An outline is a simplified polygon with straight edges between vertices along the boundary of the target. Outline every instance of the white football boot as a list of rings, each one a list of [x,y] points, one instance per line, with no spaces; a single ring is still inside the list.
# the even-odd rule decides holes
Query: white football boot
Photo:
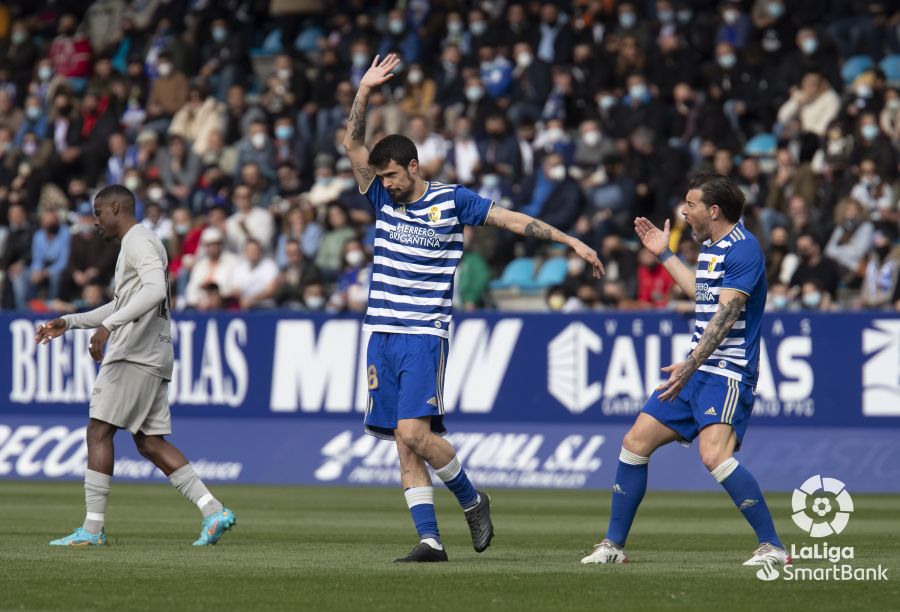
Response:
[[[792,560],[787,554],[785,549],[777,547],[769,543],[762,543],[754,552],[752,557],[742,564],[746,566],[781,565],[791,564]]]
[[[592,552],[581,560],[581,564],[603,564],[626,563],[628,560],[623,547],[618,546],[610,540],[605,539],[600,543],[595,545]]]

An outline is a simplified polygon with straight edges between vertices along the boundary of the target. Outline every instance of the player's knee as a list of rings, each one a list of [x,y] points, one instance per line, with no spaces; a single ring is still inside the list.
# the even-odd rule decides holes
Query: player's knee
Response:
[[[86,442],[88,446],[92,446],[103,443],[115,430],[103,423],[97,421],[91,420],[88,425],[85,435]]]
[[[152,460],[156,453],[152,439],[147,436],[133,436],[137,451],[144,457]]]
[[[652,453],[654,449],[652,447],[640,434],[633,429],[630,429],[625,435],[622,442],[622,447],[630,452],[643,457],[649,457]]]
[[[420,454],[427,442],[427,431],[417,424],[411,424],[400,422],[396,430],[396,435],[400,442],[416,454]]]
[[[731,453],[721,448],[711,448],[709,449],[701,449],[700,454],[702,461],[707,470],[711,472],[721,465],[725,461],[731,457]]]

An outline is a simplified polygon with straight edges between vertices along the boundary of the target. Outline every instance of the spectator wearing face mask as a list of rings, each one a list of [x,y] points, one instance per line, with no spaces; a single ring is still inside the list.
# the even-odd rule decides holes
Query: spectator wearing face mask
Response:
[[[302,307],[304,294],[308,286],[322,283],[321,274],[316,266],[303,252],[300,242],[292,238],[285,241],[284,250],[284,261],[281,266],[282,282],[273,297],[279,306],[294,307]]]
[[[231,86],[236,82],[247,61],[243,38],[240,33],[230,31],[227,20],[219,18],[212,21],[210,32],[211,40],[201,48],[202,64],[200,71],[200,77],[205,81],[218,100],[224,101]]]
[[[872,159],[875,163],[878,175],[885,180],[892,181],[897,177],[897,152],[893,147],[890,140],[881,130],[875,114],[870,112],[865,112],[859,116],[857,135],[852,157],[853,164],[859,165],[866,159]]]
[[[425,115],[431,111],[435,101],[436,87],[435,82],[431,79],[426,77],[421,65],[417,63],[413,63],[408,66],[405,80],[404,95],[400,103],[401,109],[406,115]]]
[[[186,307],[195,308],[200,304],[203,297],[202,288],[211,283],[216,283],[223,295],[232,295],[234,285],[234,273],[240,261],[238,256],[223,249],[225,235],[218,227],[208,227],[202,231],[200,242],[203,248],[203,254],[193,265],[190,271],[190,277],[185,289],[184,300]]]
[[[507,116],[512,124],[516,124],[525,119],[536,121],[540,116],[541,110],[551,89],[551,67],[547,62],[535,56],[532,46],[527,42],[522,41],[515,45],[513,58],[515,62],[511,75],[510,107],[507,111]]]
[[[379,43],[378,53],[383,59],[389,52],[398,52],[409,64],[418,62],[420,58],[422,43],[417,30],[406,18],[402,10],[396,9],[389,12],[387,22],[387,31]]]
[[[765,312],[783,312],[797,310],[798,306],[793,300],[789,286],[785,283],[777,281],[774,283],[770,284],[765,308]]]
[[[515,138],[510,131],[508,123],[502,114],[493,114],[486,117],[485,128],[485,136],[478,141],[478,148],[479,156],[483,164],[491,166],[495,172],[505,179],[514,183],[518,181],[521,174],[521,163],[519,146]]]
[[[652,307],[661,308],[668,304],[670,298],[669,294],[675,283],[671,276],[659,262],[655,256],[646,249],[641,249],[638,254],[637,281],[637,300]]]
[[[172,118],[184,105],[188,99],[189,91],[188,79],[184,73],[176,69],[170,54],[164,52],[159,55],[157,67],[159,75],[153,82],[147,104],[147,119],[157,131],[163,132],[167,129]]]
[[[461,113],[473,122],[476,136],[480,136],[484,134],[484,127],[487,116],[500,113],[500,109],[492,98],[486,94],[485,88],[479,76],[471,73],[465,80],[464,96],[466,101]]]
[[[482,162],[479,148],[473,136],[472,123],[468,117],[460,117],[456,120],[452,134],[453,138],[448,144],[447,163],[445,167],[449,173],[450,181],[465,185],[472,185],[476,177],[476,173]]]
[[[238,157],[236,167],[237,178],[243,166],[250,163],[256,164],[265,178],[276,179],[275,162],[275,152],[273,144],[268,134],[268,130],[266,122],[261,120],[252,122],[247,134],[238,145]]]
[[[874,229],[873,224],[867,220],[865,211],[859,201],[852,197],[842,200],[838,205],[835,215],[835,227],[825,250],[825,255],[840,265],[844,275],[858,275],[861,264],[870,248]]]
[[[900,263],[897,252],[893,247],[893,242],[896,236],[895,226],[886,225],[873,233],[872,248],[864,264],[864,278],[861,290],[859,305],[866,308],[884,308],[891,305],[892,299],[897,290],[900,271]]]
[[[523,193],[531,193],[531,199],[517,209],[521,212],[541,220],[565,232],[570,230],[581,213],[584,206],[583,196],[580,188],[575,180],[569,177],[563,157],[556,152],[545,156],[540,173],[536,173],[533,189],[525,189]]]
[[[548,2],[541,5],[540,14],[539,37],[536,49],[536,56],[540,59],[551,64],[571,62],[574,48],[575,36],[567,15],[560,12],[558,7],[553,3]]]
[[[336,288],[329,301],[329,309],[335,311],[363,312],[366,308],[371,271],[371,267],[366,253],[361,242],[357,240],[349,240],[344,244],[343,255],[343,267],[336,281]],[[379,301],[383,299],[382,292],[373,292],[370,298],[374,301]]]
[[[833,297],[825,289],[820,281],[816,280],[811,280],[804,283],[800,286],[799,299],[801,309],[807,310],[828,311],[832,309]]]
[[[882,220],[895,223],[900,219],[897,210],[893,187],[879,176],[875,161],[871,159],[864,159],[859,165],[859,181],[851,191],[850,196],[858,202],[864,208],[864,215],[875,221]]]
[[[840,279],[840,271],[837,265],[832,260],[822,256],[820,243],[814,235],[807,233],[799,236],[796,242],[796,252],[800,259],[800,263],[791,278],[790,283],[793,290],[798,291],[807,283],[816,282],[829,296],[835,297]]]

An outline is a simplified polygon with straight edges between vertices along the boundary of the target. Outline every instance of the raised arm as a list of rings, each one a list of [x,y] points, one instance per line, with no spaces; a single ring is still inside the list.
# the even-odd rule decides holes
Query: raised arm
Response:
[[[581,241],[566,234],[546,223],[523,213],[512,211],[493,205],[484,224],[502,228],[523,236],[535,238],[541,240],[558,242],[572,248],[578,256],[585,260],[592,267],[594,278],[600,278],[605,275],[605,269],[596,252]]]
[[[368,101],[373,89],[381,85],[393,77],[392,71],[401,63],[398,55],[390,54],[380,61],[379,55],[375,57],[369,69],[362,78],[349,115],[347,128],[342,143],[352,164],[354,174],[360,189],[365,192],[375,176],[374,170],[368,165],[369,153],[364,141],[366,128],[365,124]]]
[[[662,231],[645,218],[639,217],[634,220],[636,233],[645,247],[658,258],[665,252],[668,256],[660,258],[664,267],[684,292],[693,300],[696,295],[696,273],[687,266],[669,250],[670,222],[666,220]]]

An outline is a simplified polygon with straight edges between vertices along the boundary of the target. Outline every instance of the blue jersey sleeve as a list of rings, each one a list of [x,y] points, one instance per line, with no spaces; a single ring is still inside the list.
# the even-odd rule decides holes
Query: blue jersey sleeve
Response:
[[[381,181],[377,176],[372,181],[364,194],[376,211],[380,210],[385,205],[390,205],[391,199],[389,193],[385,190]]]
[[[479,226],[484,224],[491,207],[492,201],[484,198],[464,187],[458,187],[455,192],[455,201],[457,217],[462,224],[467,225]]]
[[[725,258],[722,288],[738,290],[748,295],[752,295],[753,291],[757,286],[760,276],[765,274],[765,267],[764,256],[757,242],[750,240],[740,240],[729,249]]]

